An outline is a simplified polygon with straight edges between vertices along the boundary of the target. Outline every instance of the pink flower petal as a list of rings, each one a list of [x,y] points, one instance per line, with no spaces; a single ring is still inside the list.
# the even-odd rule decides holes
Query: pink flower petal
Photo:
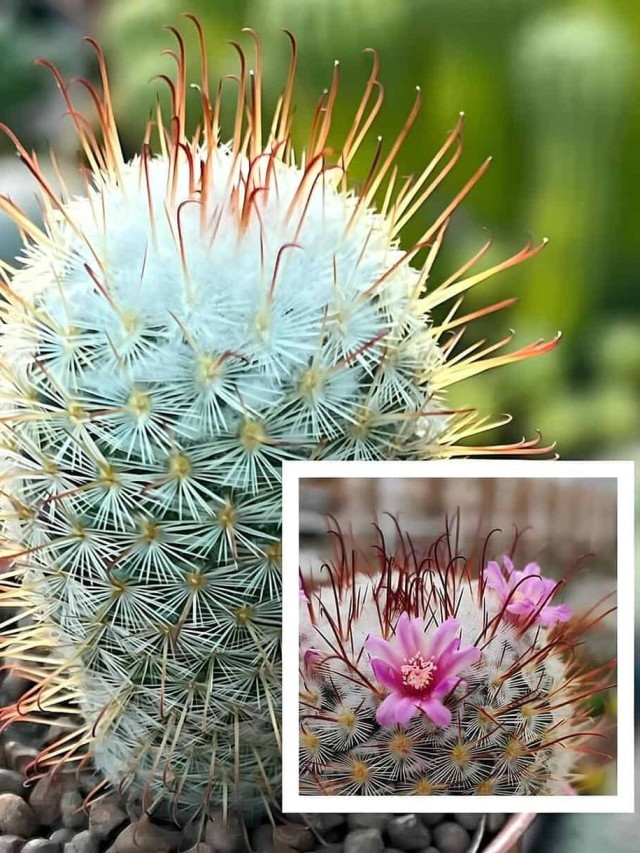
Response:
[[[443,653],[447,646],[451,644],[460,628],[460,624],[456,619],[450,618],[439,625],[428,643],[428,655],[438,659]]]
[[[390,693],[377,708],[376,715],[377,722],[382,726],[393,726],[397,724],[405,724],[414,716],[418,713],[416,702],[413,698],[399,696],[397,693]]]
[[[431,698],[440,700],[459,684],[464,683],[458,677],[448,677],[442,679],[435,687],[431,694]]]
[[[560,605],[549,605],[544,607],[539,614],[539,621],[546,627],[553,627],[559,622],[564,622],[569,620],[572,615],[572,608],[566,604],[562,604]]]
[[[541,576],[541,570],[539,565],[534,562],[526,564],[522,571],[522,575],[527,576]]]
[[[467,646],[460,650],[456,651],[452,651],[441,657],[438,663],[438,675],[443,678],[457,674],[472,664],[478,661],[481,655],[481,650],[474,646]]]
[[[371,659],[371,665],[376,679],[383,685],[393,691],[401,691],[403,686],[401,674],[398,669],[391,666],[386,662],[379,659]]]
[[[370,654],[384,661],[392,667],[399,669],[402,664],[402,658],[389,642],[380,637],[370,636],[365,641],[365,647]]]
[[[508,586],[502,571],[496,561],[489,561],[484,570],[484,577],[486,585],[490,588],[495,590],[501,594],[507,592]]]
[[[527,563],[522,571],[516,571],[511,559],[506,556],[502,559],[507,578],[501,573],[498,564],[494,561],[489,561],[483,572],[488,586],[496,591],[501,607],[506,607],[507,614],[514,620],[525,622],[530,619],[532,625],[538,624],[550,627],[561,621],[565,621],[570,618],[571,610],[567,605],[551,605],[551,601],[558,588],[557,582],[552,579],[542,576],[540,566],[534,562]]]
[[[427,715],[436,726],[443,727],[450,726],[452,718],[451,711],[437,699],[432,697],[426,700],[421,700],[419,704],[420,709]]]
[[[422,619],[418,618],[411,619],[405,611],[400,617],[396,626],[396,635],[403,657],[409,658],[416,654],[421,648],[424,643],[424,624]]]
[[[514,564],[510,557],[509,558],[506,554],[503,558],[503,564],[506,570],[509,576],[514,570]]]
[[[516,601],[512,600],[506,607],[507,612],[513,614],[513,615],[524,616],[530,615],[535,610],[535,606],[530,600]]]

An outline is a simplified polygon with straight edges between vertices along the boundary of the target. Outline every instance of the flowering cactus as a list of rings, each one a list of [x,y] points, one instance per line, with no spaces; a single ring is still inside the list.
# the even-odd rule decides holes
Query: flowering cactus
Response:
[[[461,151],[461,120],[423,173],[399,182],[397,154],[420,109],[420,92],[399,137],[384,150],[380,144],[358,193],[350,185],[351,166],[382,104],[377,58],[346,139],[329,144],[340,67],[319,103],[305,150],[294,156],[291,142],[296,45],[284,91],[268,124],[262,106],[262,50],[256,34],[253,72],[241,47],[234,126],[226,143],[220,125],[222,85],[211,94],[203,32],[191,15],[201,43],[200,120],[194,137],[186,134],[186,52],[178,30],[170,123],[159,114],[148,125],[138,156],[127,162],[122,155],[103,56],[95,42],[103,91],[81,80],[96,107],[98,128],[74,106],[67,85],[51,65],[82,147],[86,192],[77,198],[54,186],[8,127],[3,127],[42,189],[44,226],[38,227],[4,196],[0,206],[22,229],[25,250],[14,265],[2,265],[0,423],[3,472],[2,531],[6,561],[1,604],[18,606],[29,618],[4,624],[2,647],[11,667],[35,683],[18,704],[1,710],[2,721],[47,719],[47,712],[75,714],[79,726],[42,753],[34,769],[91,759],[107,781],[142,796],[147,808],[162,801],[186,816],[212,804],[258,808],[276,796],[280,777],[280,463],[287,458],[424,458],[475,453],[545,451],[533,441],[506,447],[469,447],[464,441],[497,421],[443,408],[441,395],[450,384],[490,368],[548,351],[555,343],[537,343],[507,355],[495,354],[505,343],[457,348],[465,323],[506,303],[457,317],[460,298],[468,289],[539,251],[530,246],[489,270],[468,273],[489,246],[437,286],[426,286],[452,214],[486,168],[485,163],[410,248],[400,248],[399,235],[455,164]],[[437,326],[430,319],[431,309],[450,300],[454,306]]]
[[[482,564],[452,552],[450,535],[442,535],[422,553],[408,537],[391,553],[382,537],[370,554],[353,552],[342,538],[339,560],[324,565],[313,583],[306,582],[307,601],[301,600],[300,789],[302,794],[351,795],[407,794],[412,795],[565,794],[579,783],[578,760],[590,738],[601,735],[585,711],[585,700],[610,686],[604,680],[614,663],[592,669],[575,653],[594,614],[576,615],[567,604],[551,604],[564,584],[542,576],[540,567],[532,563],[519,572],[505,555],[506,579],[495,560]]]

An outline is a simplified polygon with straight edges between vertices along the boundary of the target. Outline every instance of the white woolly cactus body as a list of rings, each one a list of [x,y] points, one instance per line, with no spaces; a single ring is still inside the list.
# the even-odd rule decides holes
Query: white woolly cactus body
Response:
[[[561,585],[543,577],[537,564],[530,563],[520,572],[506,556],[503,568],[491,561],[478,572],[472,561],[452,552],[446,534],[422,552],[407,538],[391,553],[382,539],[370,553],[351,551],[343,544],[338,561],[323,565],[301,597],[300,702],[300,793],[311,795],[524,795],[573,793],[580,779],[579,760],[590,738],[601,736],[586,710],[585,701],[606,687],[603,677],[614,664],[592,669],[575,654],[590,619],[572,616],[569,606],[550,603]]]
[[[25,250],[15,266],[3,265],[0,394],[3,479],[2,526],[6,564],[2,602],[19,606],[31,619],[5,623],[1,648],[15,670],[33,679],[35,686],[18,704],[1,712],[5,723],[64,711],[78,715],[78,729],[40,755],[38,767],[91,757],[110,782],[144,795],[147,807],[163,800],[187,815],[211,803],[248,808],[274,798],[279,781],[280,629],[280,467],[284,458],[414,458],[494,451],[545,452],[531,441],[504,448],[468,448],[459,442],[493,424],[468,412],[444,411],[439,398],[449,384],[491,367],[548,351],[554,341],[496,357],[499,345],[454,352],[464,322],[498,307],[455,318],[460,296],[472,286],[537,252],[529,247],[493,269],[467,276],[473,260],[433,289],[425,287],[452,213],[483,171],[484,166],[409,250],[399,248],[399,232],[437,187],[460,155],[460,121],[426,171],[396,187],[398,150],[418,111],[419,99],[395,143],[378,151],[359,194],[350,189],[349,168],[381,105],[377,59],[347,138],[336,149],[327,148],[339,74],[322,97],[305,151],[296,158],[291,147],[295,45],[288,79],[268,132],[263,131],[260,45],[256,37],[255,74],[241,51],[235,126],[229,143],[220,143],[220,93],[210,98],[204,39],[194,18],[202,44],[201,129],[189,139],[185,129],[185,51],[178,32],[177,80],[169,81],[174,112],[169,126],[150,121],[139,156],[126,163],[122,155],[101,52],[102,93],[84,81],[98,110],[99,132],[73,106],[66,85],[53,70],[75,124],[85,162],[86,194],[76,199],[51,185],[9,129],[21,157],[42,187],[44,227],[36,226],[5,196],[0,204],[24,232]],[[428,319],[432,307],[454,300],[448,319],[436,327]],[[409,264],[423,248],[427,255],[416,269]],[[159,149],[153,154],[150,137],[155,124]]]

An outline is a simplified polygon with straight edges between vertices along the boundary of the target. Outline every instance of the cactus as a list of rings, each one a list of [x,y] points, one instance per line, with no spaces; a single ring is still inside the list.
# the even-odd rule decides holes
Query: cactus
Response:
[[[370,552],[354,549],[337,529],[331,532],[340,542],[336,556],[300,588],[300,793],[310,795],[521,795],[573,793],[580,784],[579,759],[591,738],[601,736],[603,727],[589,719],[586,701],[611,686],[604,682],[614,662],[593,668],[576,653],[595,612],[574,616],[569,605],[552,601],[564,583],[545,578],[535,562],[519,570],[510,557],[485,563],[455,552],[450,530],[422,551],[406,534],[392,550],[381,536]]]
[[[349,170],[381,104],[377,57],[347,139],[328,146],[340,68],[321,97],[305,151],[295,156],[290,142],[297,52],[293,36],[289,77],[272,119],[266,120],[261,100],[262,49],[254,32],[254,71],[239,44],[240,69],[232,96],[237,107],[229,142],[221,141],[221,92],[210,90],[204,36],[192,15],[199,39],[202,65],[198,131],[186,136],[186,42],[177,29],[171,120],[165,124],[160,111],[149,124],[138,156],[127,162],[121,151],[103,54],[96,43],[102,90],[82,80],[96,108],[99,130],[75,108],[68,86],[49,62],[76,129],[84,162],[86,194],[72,198],[45,178],[37,160],[5,126],[23,162],[41,184],[45,223],[40,229],[9,199],[0,196],[0,207],[16,221],[24,236],[23,254],[14,265],[3,264],[0,398],[3,478],[2,521],[4,571],[1,603],[21,610],[3,625],[2,649],[10,667],[35,683],[16,705],[1,710],[2,722],[47,720],[49,712],[72,714],[79,724],[41,754],[32,771],[91,759],[106,781],[142,798],[147,809],[162,803],[181,819],[213,805],[250,811],[276,799],[280,777],[280,463],[289,458],[424,458],[497,452],[544,453],[537,440],[506,447],[469,447],[465,440],[496,422],[469,412],[448,412],[440,400],[448,385],[492,367],[546,352],[556,344],[538,342],[510,354],[495,354],[505,343],[457,348],[465,323],[504,304],[462,318],[456,313],[463,292],[539,251],[530,246],[495,267],[469,273],[488,247],[436,287],[425,287],[452,214],[487,166],[481,167],[412,247],[401,249],[398,235],[459,158],[462,126],[460,120],[425,173],[400,181],[395,159],[420,107],[420,94],[396,141],[379,150],[358,193],[352,189]],[[436,326],[429,312],[449,300],[453,306]]]

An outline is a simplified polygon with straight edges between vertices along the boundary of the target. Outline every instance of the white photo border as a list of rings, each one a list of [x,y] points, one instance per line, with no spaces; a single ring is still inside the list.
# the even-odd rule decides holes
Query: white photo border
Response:
[[[384,812],[413,813],[466,811],[476,813],[632,813],[634,809],[634,606],[634,463],[628,461],[482,460],[391,461],[285,461],[283,465],[283,633],[283,698],[282,731],[283,768],[282,812],[311,813],[317,812],[362,813]],[[546,479],[587,478],[616,480],[617,540],[617,765],[616,794],[585,796],[544,795],[536,796],[435,796],[423,797],[396,795],[330,796],[308,796],[299,794],[299,585],[299,481],[310,479],[358,478],[411,478]]]

